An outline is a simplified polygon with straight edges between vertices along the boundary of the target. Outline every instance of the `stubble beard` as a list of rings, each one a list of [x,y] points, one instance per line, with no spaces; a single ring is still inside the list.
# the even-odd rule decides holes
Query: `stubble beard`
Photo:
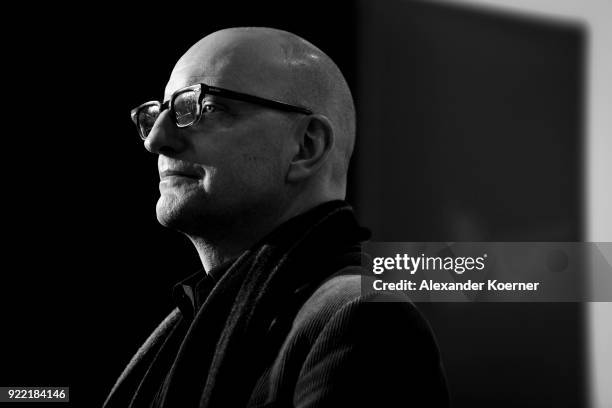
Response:
[[[222,237],[225,237],[228,232],[232,230],[237,217],[233,215],[230,209],[220,205],[215,206],[210,197],[206,197],[204,192],[199,192],[192,196],[187,197],[175,194],[162,194],[158,200],[156,207],[157,220],[163,226],[182,233],[188,236],[203,238],[208,241],[214,241]]]

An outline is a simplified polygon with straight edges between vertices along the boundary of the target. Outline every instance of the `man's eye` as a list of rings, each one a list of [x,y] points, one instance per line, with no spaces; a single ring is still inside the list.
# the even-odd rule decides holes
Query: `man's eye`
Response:
[[[219,110],[217,106],[217,105],[214,104],[209,102],[204,104],[203,103],[202,109],[203,113],[211,113],[216,111]]]

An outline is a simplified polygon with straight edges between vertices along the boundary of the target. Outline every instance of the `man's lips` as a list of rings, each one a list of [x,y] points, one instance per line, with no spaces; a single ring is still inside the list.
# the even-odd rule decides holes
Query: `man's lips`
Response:
[[[160,179],[164,179],[170,177],[183,177],[195,179],[199,179],[199,175],[195,173],[191,172],[182,171],[174,170],[165,170],[160,173]]]

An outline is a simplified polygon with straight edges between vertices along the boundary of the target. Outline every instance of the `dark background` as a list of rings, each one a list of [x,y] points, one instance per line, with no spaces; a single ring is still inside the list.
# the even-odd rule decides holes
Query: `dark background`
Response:
[[[149,333],[171,309],[170,288],[177,281],[199,268],[198,256],[184,237],[160,227],[154,219],[158,180],[155,157],[144,150],[129,117],[130,109],[146,100],[160,98],[174,63],[190,46],[206,34],[228,26],[271,26],[295,32],[319,46],[338,63],[354,92],[358,110],[358,142],[352,166],[349,200],[379,241],[573,241],[582,239],[582,93],[585,34],[581,27],[466,8],[411,1],[316,1],[306,3],[268,2],[253,4],[220,3],[158,7],[142,4],[141,9],[98,5],[24,9],[9,15],[20,27],[6,34],[10,74],[6,76],[4,106],[4,264],[0,292],[3,327],[0,354],[0,385],[71,386],[71,406],[99,406],[124,366]],[[516,406],[584,406],[586,375],[582,308],[575,304],[420,304],[439,339],[455,407]]]

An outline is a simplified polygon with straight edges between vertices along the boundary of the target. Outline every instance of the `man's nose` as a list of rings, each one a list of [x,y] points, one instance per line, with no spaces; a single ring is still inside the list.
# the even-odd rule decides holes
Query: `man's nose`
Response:
[[[171,119],[169,110],[165,110],[159,116],[150,131],[144,143],[145,148],[152,153],[170,155],[181,152],[185,147],[185,141],[179,134],[178,129],[174,124]]]

